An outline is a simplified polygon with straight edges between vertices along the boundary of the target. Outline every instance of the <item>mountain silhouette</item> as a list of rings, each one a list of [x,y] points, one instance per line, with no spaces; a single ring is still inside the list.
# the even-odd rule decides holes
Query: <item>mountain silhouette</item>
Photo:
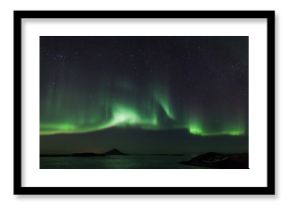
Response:
[[[117,149],[113,149],[108,151],[104,153],[102,154],[104,155],[124,155],[126,154],[122,152]]]

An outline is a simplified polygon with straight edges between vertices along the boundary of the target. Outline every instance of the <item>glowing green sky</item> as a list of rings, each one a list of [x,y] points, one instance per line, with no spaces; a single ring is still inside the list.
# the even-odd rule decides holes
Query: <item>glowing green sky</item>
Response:
[[[248,93],[247,64],[247,52],[243,52],[247,46],[246,38],[229,39],[215,38],[181,37],[102,37],[95,38],[59,37],[43,37],[41,42],[40,115],[40,135],[49,135],[73,133],[87,133],[116,127],[125,128],[138,128],[146,130],[157,130],[186,129],[190,134],[201,137],[226,135],[231,136],[241,136],[247,134],[247,97]]]
[[[152,130],[173,129],[187,129],[191,134],[201,136],[224,135],[243,135],[245,132],[245,128],[241,121],[224,123],[216,128],[211,128],[207,129],[208,126],[204,124],[207,120],[203,121],[200,116],[194,113],[190,115],[182,113],[175,113],[169,97],[167,93],[157,88],[158,92],[153,92],[151,96],[147,94],[143,93],[143,97],[139,100],[130,97],[127,99],[117,95],[108,97],[106,94],[98,99],[102,101],[99,102],[97,97],[91,102],[84,102],[74,99],[74,96],[70,96],[66,93],[63,93],[56,98],[49,99],[49,101],[43,103],[46,110],[42,111],[41,119],[40,130],[40,135],[46,135],[70,133],[78,133],[91,132],[115,127],[132,128],[136,128]],[[126,87],[126,91],[133,89]],[[119,92],[124,92],[123,87]],[[55,90],[56,94],[59,90]],[[78,96],[82,95],[80,92]]]

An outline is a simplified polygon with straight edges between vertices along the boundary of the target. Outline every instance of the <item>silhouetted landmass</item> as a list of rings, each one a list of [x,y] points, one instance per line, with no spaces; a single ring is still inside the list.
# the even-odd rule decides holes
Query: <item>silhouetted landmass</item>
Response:
[[[90,153],[72,153],[70,154],[43,154],[39,156],[44,157],[89,157],[100,156],[104,156],[104,154]]]
[[[74,153],[72,154],[71,155],[71,156],[78,157],[89,157],[100,156],[104,156],[104,154],[89,153]]]
[[[247,169],[249,168],[248,163],[248,155],[247,153],[237,154],[224,154],[213,152],[210,152],[203,154],[193,158],[190,160],[181,162],[182,164],[195,166],[199,166],[212,168],[229,169]]]
[[[124,155],[126,154],[116,149],[111,149],[113,150],[110,150],[104,153],[104,155]]]
[[[67,154],[63,154],[49,155],[45,154],[39,155],[42,157],[88,157],[101,156],[118,155],[126,155],[126,154],[122,152],[117,149],[114,149],[110,150],[104,153],[89,153],[91,152],[85,153],[77,153]]]

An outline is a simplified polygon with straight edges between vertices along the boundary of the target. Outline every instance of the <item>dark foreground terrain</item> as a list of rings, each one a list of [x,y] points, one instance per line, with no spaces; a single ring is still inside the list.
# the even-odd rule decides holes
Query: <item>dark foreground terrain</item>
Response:
[[[248,161],[248,155],[247,153],[235,154],[222,154],[213,152],[209,152],[204,154],[195,157],[187,161],[180,162],[182,163],[182,164],[194,166],[198,166],[211,168],[220,169],[247,169],[249,168]]]
[[[200,155],[164,154],[155,154],[145,155],[127,154],[122,152],[117,149],[113,149],[103,153],[77,153],[58,155],[41,155],[40,160],[40,168],[43,169],[208,169],[212,168],[227,169],[248,169],[248,154],[223,154],[212,152]]]

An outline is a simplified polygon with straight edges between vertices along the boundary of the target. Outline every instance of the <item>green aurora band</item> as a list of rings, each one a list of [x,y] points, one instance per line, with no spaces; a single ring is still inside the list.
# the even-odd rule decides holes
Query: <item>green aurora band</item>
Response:
[[[40,41],[40,136],[50,135],[93,132],[113,128],[151,130],[185,130],[193,136],[203,137],[210,136],[247,136],[248,130],[248,58],[247,47],[248,37],[154,37],[131,37],[63,37],[41,36]]]
[[[116,81],[111,85],[106,87],[104,82],[100,82],[98,89],[94,89],[90,92],[82,90],[77,86],[72,90],[65,86],[65,82],[61,85],[47,90],[48,98],[41,99],[41,112],[40,135],[48,135],[92,132],[115,127],[126,128],[137,128],[151,130],[176,129],[186,129],[191,134],[197,136],[217,136],[221,135],[236,136],[241,136],[245,134],[245,125],[241,119],[221,120],[229,122],[220,124],[218,127],[212,128],[206,124],[207,120],[203,120],[197,113],[188,113],[188,111],[182,112],[174,107],[168,91],[165,85],[157,85],[156,83],[154,88],[150,87],[147,91],[140,92],[133,83],[128,81]],[[113,92],[112,87],[115,89]]]

